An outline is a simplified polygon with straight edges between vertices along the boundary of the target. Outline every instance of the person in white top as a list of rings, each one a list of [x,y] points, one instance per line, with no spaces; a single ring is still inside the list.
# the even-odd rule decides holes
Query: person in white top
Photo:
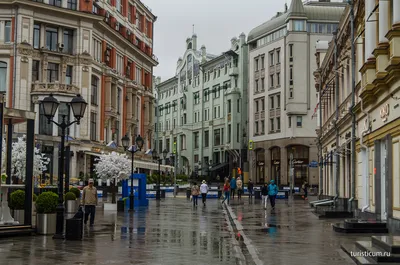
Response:
[[[201,185],[200,188],[200,192],[202,196],[202,201],[204,206],[205,206],[207,193],[208,193],[208,186],[205,180],[203,180]]]

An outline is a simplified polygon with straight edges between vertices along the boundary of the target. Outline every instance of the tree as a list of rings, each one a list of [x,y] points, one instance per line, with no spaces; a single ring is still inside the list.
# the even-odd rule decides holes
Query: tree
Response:
[[[116,180],[112,182],[112,203],[115,203],[115,196],[116,198],[115,189],[115,185],[117,180],[127,178],[130,173],[131,167],[131,161],[124,155],[119,154],[115,152],[110,153],[112,154],[102,154],[95,165],[94,171],[97,173],[98,177],[104,181],[114,179]]]
[[[12,167],[14,175],[20,179],[24,181],[25,180],[26,166],[26,154],[27,152],[26,147],[26,143],[25,139],[26,137],[25,135],[22,137],[18,137],[17,142],[12,143]],[[34,147],[34,155],[33,172],[33,176],[36,177],[43,173],[42,172],[46,170],[50,160],[49,158],[46,158],[44,154],[42,154],[38,148]],[[3,142],[5,145],[4,139]]]
[[[109,179],[115,178],[119,179],[121,178],[125,178],[130,175],[131,167],[131,162],[126,155],[119,154],[115,152],[110,153],[112,154],[102,154],[98,160],[97,158],[97,163],[94,165],[95,167],[94,171],[97,173],[98,177],[105,181]]]

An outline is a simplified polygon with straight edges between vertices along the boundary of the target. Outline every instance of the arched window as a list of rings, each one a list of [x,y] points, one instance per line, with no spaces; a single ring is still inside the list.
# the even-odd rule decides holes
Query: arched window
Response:
[[[7,73],[7,63],[0,61],[0,92],[6,92]]]
[[[98,90],[99,78],[94,75],[92,75],[91,86],[91,104],[94,105],[98,105]]]

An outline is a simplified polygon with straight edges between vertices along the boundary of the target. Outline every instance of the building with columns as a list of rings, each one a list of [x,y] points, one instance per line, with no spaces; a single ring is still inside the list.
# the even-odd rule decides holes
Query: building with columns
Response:
[[[153,69],[158,63],[153,53],[153,27],[156,17],[140,0],[111,0],[105,1],[83,0],[43,0],[39,1],[0,1],[0,87],[6,91],[8,107],[36,111],[36,144],[51,160],[47,173],[50,177],[57,177],[59,152],[60,130],[54,125],[48,123],[39,106],[42,99],[52,93],[60,104],[54,120],[59,122],[64,114],[70,121],[74,119],[67,103],[77,94],[81,94],[88,104],[84,117],[79,125],[75,124],[68,129],[67,145],[71,147],[71,177],[93,173],[93,166],[96,157],[103,151],[116,151],[123,152],[120,139],[127,133],[133,142],[138,134],[144,138],[144,150],[150,149],[153,135],[153,110],[152,77]],[[147,169],[154,166],[140,161],[142,154],[136,154],[138,158],[136,167]],[[24,133],[17,126],[14,133]]]
[[[299,188],[305,180],[311,185],[318,185],[318,167],[309,167],[310,163],[315,164],[318,160],[318,152],[315,131],[315,109],[317,102],[317,93],[314,86],[313,73],[317,67],[315,61],[316,41],[332,40],[332,34],[337,28],[345,6],[344,1],[309,1],[304,3],[300,0],[292,0],[290,7],[285,6],[285,10],[251,31],[248,36],[249,54],[249,135],[252,147],[249,151],[250,173],[256,183],[263,183],[274,178],[280,186],[292,183]],[[293,181],[288,177],[293,173]]]
[[[355,19],[354,28],[355,70],[355,104],[353,108],[348,104],[351,91],[349,80],[352,76],[348,71],[351,46],[351,37],[349,17],[351,10],[350,4],[346,9],[337,37],[338,56],[336,58],[331,54],[335,49],[335,43],[331,42],[324,59],[316,75],[321,93],[325,95],[331,94],[331,99],[321,100],[322,126],[320,133],[323,141],[322,155],[324,168],[322,178],[324,194],[348,198],[355,197],[361,217],[386,221],[390,230],[394,231],[400,227],[400,77],[399,69],[400,59],[400,1],[394,0],[389,1],[377,0],[354,0],[353,3]],[[349,169],[348,156],[353,150],[348,147],[350,135],[349,106],[356,115],[356,141],[355,186],[348,173]],[[339,145],[334,145],[333,134],[340,134]],[[335,191],[334,187],[338,178],[339,190]],[[339,119],[330,124],[337,115]],[[330,86],[328,82],[334,78]],[[336,100],[332,98],[337,93]],[[335,105],[339,107],[339,114]],[[338,72],[338,78],[334,75]]]
[[[230,48],[219,56],[208,54],[205,46],[197,47],[197,37],[195,34],[186,40],[186,50],[183,56],[177,60],[176,75],[156,85],[158,96],[157,102],[156,125],[157,131],[155,139],[159,153],[166,148],[170,153],[175,148],[177,152],[177,161],[167,159],[166,163],[175,163],[180,173],[195,176],[210,176],[214,180],[223,180],[223,176],[235,174],[235,167],[241,167],[247,161],[245,147],[246,140],[247,102],[247,47],[244,34],[231,39]]]

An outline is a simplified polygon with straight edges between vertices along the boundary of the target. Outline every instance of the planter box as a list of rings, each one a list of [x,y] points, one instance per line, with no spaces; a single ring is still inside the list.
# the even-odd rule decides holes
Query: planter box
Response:
[[[115,203],[116,204],[109,203],[105,203],[103,204],[104,206],[104,211],[117,211],[117,204]]]
[[[20,224],[24,224],[24,221],[25,217],[24,219],[25,215],[24,217],[25,211],[23,210],[13,210],[13,215],[14,221],[20,222],[18,223]]]
[[[55,234],[56,230],[56,213],[51,213],[53,214],[37,214],[36,219],[36,230],[38,234],[45,235],[50,235]]]
[[[78,210],[78,205],[77,200],[67,200],[66,202],[65,200],[66,213],[73,213],[73,214],[77,212]]]

